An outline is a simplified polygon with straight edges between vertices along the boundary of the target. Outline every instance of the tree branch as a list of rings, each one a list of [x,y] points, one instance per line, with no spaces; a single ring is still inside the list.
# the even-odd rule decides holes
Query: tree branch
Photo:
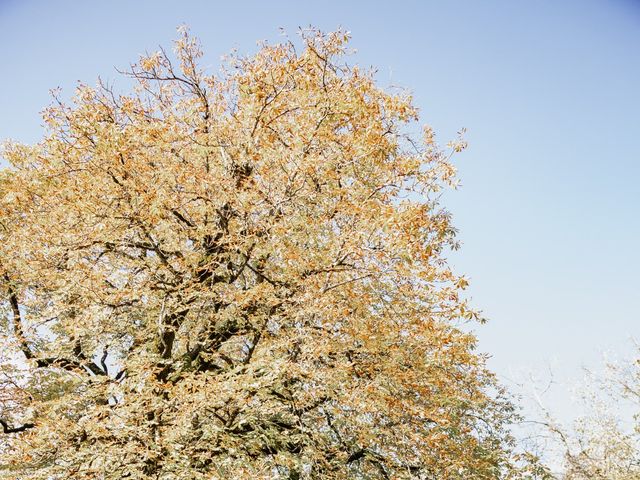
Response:
[[[22,432],[24,431],[35,427],[35,424],[31,423],[26,423],[18,427],[10,427],[8,423],[4,420],[0,419],[0,425],[2,425],[4,434],[17,433]]]
[[[8,291],[9,301],[12,310],[14,331],[20,345],[20,349],[26,358],[28,360],[33,358],[34,356],[29,347],[26,339],[24,335],[22,319],[17,295],[11,285],[11,281],[8,275],[5,272],[4,277]]]

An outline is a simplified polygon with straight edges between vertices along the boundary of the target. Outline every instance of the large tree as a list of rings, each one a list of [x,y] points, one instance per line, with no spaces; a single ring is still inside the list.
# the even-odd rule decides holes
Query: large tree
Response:
[[[12,479],[265,479],[269,478],[308,479],[494,479],[513,475],[513,457],[506,427],[514,412],[475,348],[476,337],[461,330],[461,324],[477,317],[460,295],[467,281],[451,271],[443,256],[456,245],[449,214],[437,203],[439,189],[456,181],[449,153],[464,148],[462,141],[440,150],[427,127],[421,140],[405,135],[418,116],[408,95],[388,93],[375,85],[373,74],[345,64],[347,34],[305,32],[298,52],[293,43],[265,45],[251,58],[230,58],[220,75],[207,75],[199,68],[200,47],[186,32],[177,40],[174,60],[162,50],[142,58],[126,72],[136,82],[132,95],[117,95],[108,85],[80,86],[70,106],[58,101],[44,113],[48,132],[36,146],[9,144],[3,154],[10,164],[0,176],[0,278],[5,321],[1,325],[0,417],[3,428],[0,471]]]

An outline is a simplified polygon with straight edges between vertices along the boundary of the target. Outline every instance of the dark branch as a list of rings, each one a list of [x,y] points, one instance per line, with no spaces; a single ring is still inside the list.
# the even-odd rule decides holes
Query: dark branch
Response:
[[[83,371],[92,373],[97,376],[105,376],[108,374],[93,362],[87,362],[83,363],[75,360],[62,357],[49,357],[47,358],[36,358],[36,366],[40,368],[51,367],[55,367],[74,372]]]
[[[103,370],[93,362],[87,360],[82,351],[79,343],[76,343],[74,353],[81,361],[70,359],[57,357],[41,358],[36,358],[30,347],[24,334],[23,320],[20,309],[17,294],[11,285],[9,276],[5,273],[4,278],[8,292],[13,318],[14,331],[19,343],[20,349],[27,360],[35,360],[36,366],[42,368],[51,366],[61,368],[70,371],[88,370],[95,375],[107,375],[107,372]]]
[[[33,358],[34,356],[29,347],[26,339],[24,335],[22,320],[18,299],[16,293],[11,285],[10,279],[5,272],[4,277],[7,288],[13,316],[13,324],[15,333],[20,345],[20,349],[24,355],[28,360]]]
[[[365,449],[359,449],[350,455],[346,463],[352,463],[364,457],[366,453],[367,453]]]
[[[172,214],[180,221],[186,225],[191,228],[195,228],[195,224],[189,220],[183,215],[178,211],[174,209],[175,210],[171,210]]]
[[[100,361],[103,372],[104,370],[105,375],[108,375],[108,368],[106,364],[106,360],[108,356],[108,349],[108,345],[104,347],[103,354]]]
[[[18,433],[35,427],[35,424],[31,423],[26,423],[18,427],[10,427],[8,423],[0,418],[0,425],[2,425],[4,434]]]

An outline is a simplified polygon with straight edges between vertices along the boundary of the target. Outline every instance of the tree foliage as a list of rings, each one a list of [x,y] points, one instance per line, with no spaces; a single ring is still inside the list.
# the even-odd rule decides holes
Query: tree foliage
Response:
[[[108,85],[80,86],[70,106],[58,100],[45,112],[46,136],[35,146],[8,144],[3,154],[11,166],[2,171],[0,181],[0,271],[5,317],[1,326],[0,417],[6,435],[1,435],[2,470],[7,478],[34,479],[243,479],[247,478],[330,479],[493,479],[516,475],[507,425],[515,413],[475,348],[476,338],[459,327],[478,316],[460,295],[467,279],[452,273],[443,256],[456,244],[449,214],[436,201],[442,187],[456,182],[450,154],[465,147],[462,140],[440,150],[427,127],[420,141],[405,134],[418,117],[409,95],[388,93],[376,85],[373,74],[346,64],[347,34],[304,32],[300,48],[289,42],[262,46],[254,57],[231,57],[220,74],[208,75],[197,65],[202,53],[197,42],[184,31],[176,43],[174,61],[163,50],[144,57],[127,72],[136,85],[131,95],[118,95]]]
[[[577,418],[572,428],[566,428],[551,419],[547,412],[547,428],[559,444],[563,462],[562,474],[558,477],[564,480],[640,480],[640,360],[618,363],[611,362],[606,365],[604,376],[589,372],[586,384],[582,390],[582,400],[587,408],[586,413]]]

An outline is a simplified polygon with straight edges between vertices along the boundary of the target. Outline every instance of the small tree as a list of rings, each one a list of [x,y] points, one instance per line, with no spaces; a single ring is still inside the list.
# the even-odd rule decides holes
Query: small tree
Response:
[[[59,102],[45,112],[48,135],[36,146],[9,144],[4,154],[11,165],[0,178],[0,266],[6,318],[2,330],[2,468],[8,478],[35,479],[245,479],[252,478],[360,479],[371,478],[476,479],[505,478],[514,473],[507,424],[514,413],[475,349],[475,337],[458,329],[460,321],[478,318],[459,295],[467,280],[452,273],[442,255],[456,244],[449,214],[437,204],[435,193],[455,180],[449,153],[438,149],[428,128],[421,144],[403,134],[418,115],[407,95],[392,95],[376,87],[372,74],[344,64],[347,34],[306,32],[299,54],[292,43],[262,47],[254,57],[230,59],[221,75],[207,76],[197,64],[202,51],[184,31],[176,44],[177,65],[162,51],[144,57],[126,73],[137,82],[133,95],[117,95],[107,86],[79,86],[72,107]]]
[[[582,389],[584,403],[588,408],[585,414],[576,419],[573,428],[569,429],[550,419],[548,412],[547,428],[558,443],[563,462],[563,470],[560,476],[563,480],[640,480],[640,391],[640,362],[636,360],[619,363],[608,362],[605,369],[606,377],[589,372],[586,385]]]

